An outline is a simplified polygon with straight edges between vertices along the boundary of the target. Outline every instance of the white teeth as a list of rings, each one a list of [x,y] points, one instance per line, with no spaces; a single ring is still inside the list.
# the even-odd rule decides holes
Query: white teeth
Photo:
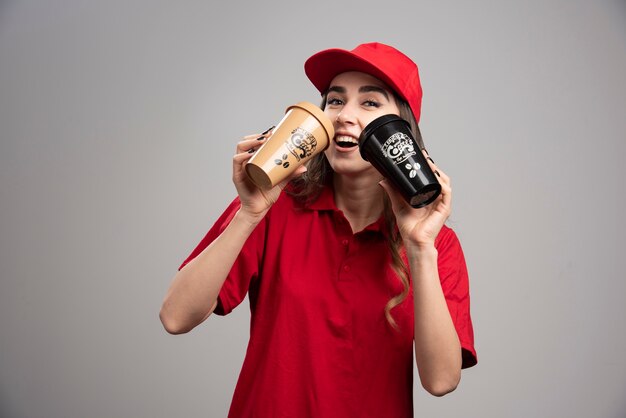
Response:
[[[358,144],[358,141],[353,137],[344,135],[340,135],[335,137],[336,142],[346,142],[356,144]]]

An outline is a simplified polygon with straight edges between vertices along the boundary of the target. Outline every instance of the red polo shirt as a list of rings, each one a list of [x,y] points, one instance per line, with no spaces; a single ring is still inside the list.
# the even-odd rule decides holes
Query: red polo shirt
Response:
[[[332,189],[327,187],[315,202],[305,207],[284,192],[246,242],[220,292],[216,314],[227,315],[249,294],[251,313],[250,341],[231,405],[229,417],[295,417],[299,418],[362,417],[413,417],[413,300],[411,291],[405,302],[392,310],[400,332],[391,328],[384,315],[384,308],[390,298],[400,293],[402,287],[390,265],[390,257],[385,238],[382,218],[354,235],[349,224],[335,204]],[[444,226],[436,241],[440,279],[450,312],[463,347],[463,367],[473,366],[476,362],[470,313],[468,275],[462,250],[454,231]],[[239,208],[239,200],[235,199],[183,264],[181,268],[198,254],[223,231]]]

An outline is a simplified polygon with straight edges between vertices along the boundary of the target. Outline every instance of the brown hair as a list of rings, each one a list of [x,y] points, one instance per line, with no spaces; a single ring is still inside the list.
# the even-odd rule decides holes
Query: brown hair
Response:
[[[391,298],[385,306],[385,316],[388,322],[394,329],[398,329],[397,323],[391,314],[391,310],[402,303],[407,298],[410,288],[409,270],[403,260],[402,255],[404,248],[402,244],[402,239],[396,225],[395,215],[392,210],[391,203],[385,192],[383,196],[384,204],[383,215],[387,231],[387,242],[391,257],[391,265],[403,287],[402,292]],[[333,171],[324,153],[320,153],[307,163],[307,170],[303,175],[291,181],[291,187],[284,189],[301,202],[309,203],[317,199],[326,184],[332,179]],[[424,148],[423,140],[414,116],[407,102],[393,92],[395,101],[399,109],[399,116],[408,121],[415,139],[420,149]],[[326,94],[324,94],[321,106],[323,110],[326,103]]]

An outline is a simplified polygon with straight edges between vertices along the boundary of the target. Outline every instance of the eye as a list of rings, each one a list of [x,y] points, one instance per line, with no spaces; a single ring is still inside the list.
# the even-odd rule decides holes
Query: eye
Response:
[[[326,104],[328,106],[341,106],[343,103],[344,102],[340,99],[336,97],[329,97],[328,99],[327,97]]]
[[[363,102],[363,105],[366,107],[371,107],[378,108],[381,106],[380,102],[379,102],[375,100],[367,100]]]

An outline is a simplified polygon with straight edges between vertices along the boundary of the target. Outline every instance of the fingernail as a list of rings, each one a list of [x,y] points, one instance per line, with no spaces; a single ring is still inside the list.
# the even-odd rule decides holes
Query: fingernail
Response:
[[[433,172],[439,177],[441,177],[440,173],[436,170]]]
[[[427,152],[426,148],[422,148],[422,151],[426,153],[428,155],[429,155],[428,150]]]
[[[256,151],[253,147],[252,149],[248,150],[248,153],[252,153],[251,154],[255,152]]]
[[[426,158],[429,160],[434,164],[435,164],[434,160],[429,156]]]
[[[275,128],[275,125],[273,125],[265,131],[260,134],[262,135],[255,139],[258,141],[263,140],[265,137],[265,135]]]
[[[265,135],[271,131],[271,130],[275,128],[275,125],[272,126],[262,133],[261,135]]]

